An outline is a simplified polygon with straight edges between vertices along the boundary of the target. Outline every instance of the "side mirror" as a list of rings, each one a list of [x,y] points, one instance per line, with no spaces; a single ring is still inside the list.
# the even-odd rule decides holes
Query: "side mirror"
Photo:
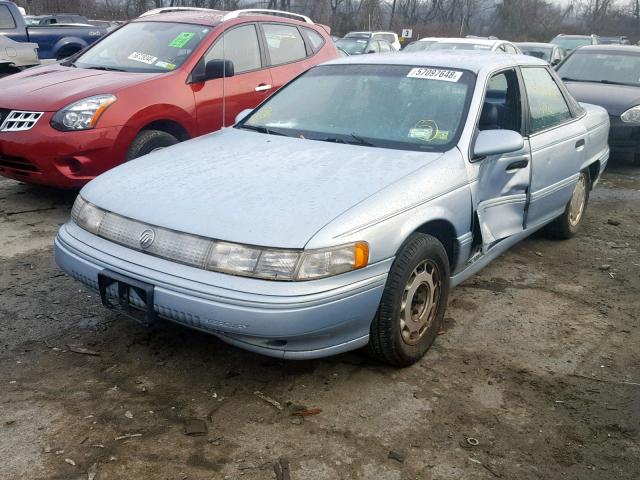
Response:
[[[234,63],[230,60],[215,59],[207,62],[205,68],[205,80],[216,79],[221,78],[230,77],[234,76]]]
[[[236,115],[235,120],[235,124],[237,124],[241,122],[243,120],[252,112],[252,109],[245,109]]]
[[[559,64],[561,60],[558,58],[554,58],[556,59],[552,60],[551,64],[549,65],[554,66],[555,66]]]
[[[509,130],[485,130],[478,133],[473,149],[473,158],[480,158],[493,155],[500,155],[521,150],[524,146],[524,140],[520,133]]]

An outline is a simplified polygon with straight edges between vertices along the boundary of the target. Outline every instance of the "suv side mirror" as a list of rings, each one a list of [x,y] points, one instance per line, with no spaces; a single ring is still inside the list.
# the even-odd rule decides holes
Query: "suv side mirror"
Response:
[[[208,80],[234,76],[234,65],[231,60],[215,59],[208,61],[205,66],[204,59],[200,61],[192,73],[189,83],[201,83]]]
[[[524,147],[524,140],[520,133],[510,130],[485,130],[479,132],[476,138],[473,149],[473,158],[480,158],[493,155],[499,155],[514,152],[520,150]]]

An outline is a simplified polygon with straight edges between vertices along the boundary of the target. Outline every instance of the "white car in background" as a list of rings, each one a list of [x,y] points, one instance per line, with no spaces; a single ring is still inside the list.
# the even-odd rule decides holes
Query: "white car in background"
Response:
[[[418,40],[411,42],[401,51],[406,52],[411,52],[427,50],[431,48],[434,44],[438,42],[452,40],[456,40],[442,37],[425,37]]]
[[[436,43],[430,46],[430,50],[466,50],[483,51],[500,52],[512,54],[522,54],[521,50],[514,44],[508,41],[497,39],[473,38],[452,38],[439,41]]]
[[[393,32],[387,31],[354,31],[346,34],[344,38],[357,38],[377,40],[384,40],[390,44],[397,51],[401,49],[401,45],[397,34]]]

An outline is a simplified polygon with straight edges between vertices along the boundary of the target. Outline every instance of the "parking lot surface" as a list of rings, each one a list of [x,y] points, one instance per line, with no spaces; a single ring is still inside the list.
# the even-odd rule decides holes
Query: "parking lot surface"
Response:
[[[539,234],[518,245],[451,293],[444,331],[420,363],[400,371],[377,363],[357,352],[317,361],[280,362],[233,348],[211,336],[168,323],[149,330],[103,308],[97,297],[57,269],[52,256],[52,240],[59,225],[68,217],[75,194],[41,189],[2,179],[0,187],[0,479],[276,479],[275,469],[284,468],[283,479],[638,479],[640,469],[640,167],[612,165],[591,197],[583,230],[571,241],[553,241]]]

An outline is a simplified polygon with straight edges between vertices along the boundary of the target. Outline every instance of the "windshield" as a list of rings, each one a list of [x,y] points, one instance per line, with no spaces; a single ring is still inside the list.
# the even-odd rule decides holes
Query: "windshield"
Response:
[[[640,54],[634,54],[623,52],[605,52],[578,50],[568,57],[558,70],[558,75],[567,80],[625,84],[635,86],[640,86]]]
[[[549,62],[551,58],[552,48],[536,47],[531,47],[519,45],[520,49],[522,50],[523,54],[535,57]]]
[[[182,65],[211,29],[200,25],[158,22],[134,22],[124,26],[94,45],[76,59],[73,65],[82,68],[93,68],[131,72],[167,72],[175,69]]]
[[[468,71],[394,65],[326,65],[312,69],[269,99],[236,127],[259,131],[263,133],[340,143],[356,144],[376,147],[423,151],[443,151],[454,146],[461,131],[476,77]]]
[[[478,50],[491,51],[491,45],[468,43],[446,42],[439,42],[432,45],[430,49],[435,50]]]
[[[579,47],[592,44],[591,38],[589,37],[570,38],[564,37],[557,37],[550,42],[563,48],[568,51],[572,50]]]
[[[368,39],[347,39],[343,38],[336,42],[336,46],[350,55],[363,54],[368,43]]]
[[[422,51],[430,49],[436,42],[437,41],[416,41],[406,46],[403,50],[404,52],[417,51]]]

